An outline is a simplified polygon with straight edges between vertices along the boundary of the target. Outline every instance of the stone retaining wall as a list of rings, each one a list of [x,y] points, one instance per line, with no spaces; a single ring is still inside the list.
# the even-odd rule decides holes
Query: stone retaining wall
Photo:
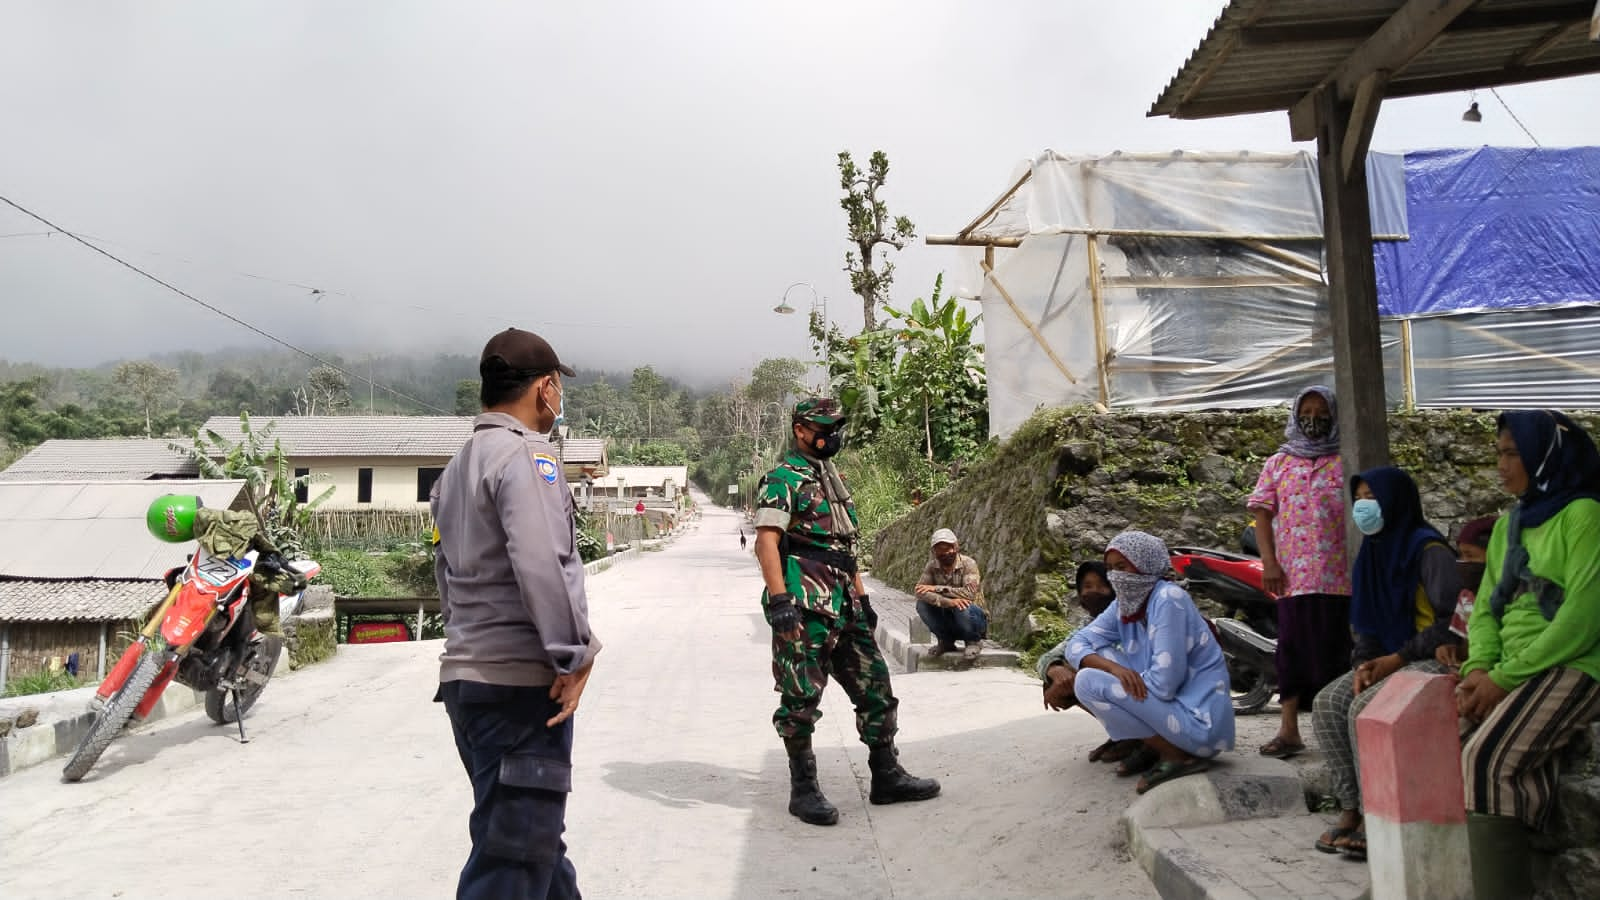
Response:
[[[1251,521],[1244,504],[1265,461],[1281,444],[1287,409],[1191,413],[1100,413],[1084,408],[1044,410],[1023,426],[991,459],[880,533],[875,546],[874,574],[891,585],[909,589],[929,557],[928,536],[939,527],[952,527],[983,570],[995,637],[1022,646],[1058,640],[1070,626],[1061,611],[1077,562],[1100,557],[1108,539],[1129,526],[1152,532],[1170,544],[1237,548],[1241,531]],[[1426,513],[1435,525],[1451,534],[1466,520],[1502,511],[1510,501],[1497,486],[1492,413],[1455,410],[1392,414],[1389,424],[1393,458],[1419,481]],[[1580,413],[1574,416],[1594,433],[1596,418]]]

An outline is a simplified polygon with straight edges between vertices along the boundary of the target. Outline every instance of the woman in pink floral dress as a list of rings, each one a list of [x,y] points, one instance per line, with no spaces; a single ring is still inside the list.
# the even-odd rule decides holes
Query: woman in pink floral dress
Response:
[[[1351,582],[1346,543],[1346,508],[1334,393],[1324,385],[1305,388],[1295,399],[1285,430],[1285,443],[1268,459],[1247,505],[1254,515],[1267,591],[1277,596],[1279,631],[1276,657],[1282,717],[1277,735],[1260,749],[1261,754],[1285,759],[1304,750],[1297,716],[1302,704],[1307,706],[1323,686],[1348,670],[1351,645],[1349,623]]]

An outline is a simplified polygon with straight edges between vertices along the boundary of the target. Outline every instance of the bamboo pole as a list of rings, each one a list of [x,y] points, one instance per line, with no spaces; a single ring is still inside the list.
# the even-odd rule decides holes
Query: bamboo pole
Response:
[[[1224,378],[1202,387],[1199,393],[1203,395],[1222,387],[1240,378],[1263,370],[1276,361],[1296,350],[1307,348],[1326,337],[1329,329],[1325,327],[1316,329],[1307,337],[1282,346],[1246,367],[1236,370]]]
[[[984,269],[987,279],[992,283],[1021,323],[1025,326],[1042,349],[1057,368],[1070,383],[1077,384],[1078,380],[1060,359],[1036,326],[1017,304],[996,276],[992,266],[985,264]]]
[[[1402,365],[1403,404],[1406,411],[1414,411],[1416,406],[1414,355],[1412,333],[1412,325],[1410,319],[1402,319],[1400,325]]]
[[[1097,246],[1099,238],[1090,234],[1087,238],[1088,276],[1092,304],[1096,351],[1096,365],[1100,402],[1108,406],[1110,405],[1108,368],[1110,363],[1110,355],[1108,350],[1101,281],[1101,271]]]
[[[1184,289],[1262,287],[1304,287],[1307,283],[1297,278],[1290,278],[1283,275],[1264,273],[1257,275],[1222,276],[1175,276],[1171,277],[1123,276],[1112,276],[1104,279],[1105,286],[1116,288],[1161,289]]]
[[[1097,234],[1105,237],[1160,238],[1234,242],[1248,244],[1252,242],[1322,242],[1323,235],[1213,232],[1185,231],[1164,229],[1100,228],[1084,226],[1059,226],[1035,232],[1027,237],[1035,237],[1062,234]],[[964,238],[959,235],[927,235],[924,240],[926,246],[962,246],[1016,248],[1021,246],[1026,237],[995,237],[971,236]],[[1376,241],[1409,241],[1408,236],[1399,234],[1383,234],[1372,237]]]
[[[1239,242],[1262,254],[1279,260],[1313,277],[1315,283],[1321,285],[1323,274],[1319,263],[1315,263],[1303,257],[1261,241],[1250,240]]]
[[[965,238],[993,215],[1009,200],[1031,179],[1033,172],[1031,165],[1029,169],[1006,191],[986,209],[957,234],[960,238]]]

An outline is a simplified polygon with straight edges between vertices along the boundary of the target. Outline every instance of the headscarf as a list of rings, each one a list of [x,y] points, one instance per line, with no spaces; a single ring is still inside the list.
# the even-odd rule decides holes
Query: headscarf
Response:
[[[1129,530],[1117,535],[1107,546],[1107,551],[1117,551],[1133,565],[1138,572],[1108,571],[1107,576],[1115,593],[1121,616],[1124,622],[1136,621],[1142,617],[1150,594],[1170,564],[1170,556],[1164,543],[1158,538],[1143,532]]]
[[[1096,574],[1109,585],[1110,581],[1107,568],[1103,561],[1097,560],[1089,560],[1080,564],[1077,569],[1073,588],[1078,592],[1080,601],[1083,602],[1084,598],[1082,592],[1083,582],[1088,574]],[[1111,597],[1107,598],[1106,603],[1098,608],[1094,608],[1087,603],[1083,603],[1086,610],[1092,615],[1097,617],[1115,598],[1115,591],[1113,590]]]
[[[1471,545],[1486,549],[1498,516],[1486,516],[1469,521],[1462,526],[1457,539],[1458,546]]]
[[[1365,482],[1380,506],[1383,517],[1383,528],[1375,534],[1364,537],[1354,566],[1351,614],[1351,625],[1358,633],[1375,636],[1385,653],[1394,653],[1415,635],[1416,593],[1420,578],[1422,550],[1431,542],[1445,542],[1444,536],[1425,519],[1416,482],[1405,472],[1393,466],[1370,469],[1351,479],[1350,488],[1353,497],[1358,485]]]
[[[1550,410],[1505,411],[1497,418],[1497,431],[1507,431],[1511,434],[1529,478],[1529,486],[1519,499],[1518,509],[1521,528],[1533,528],[1542,524],[1574,500],[1585,497],[1600,500],[1600,455],[1589,435],[1578,425],[1562,413]]]
[[[1301,458],[1313,459],[1338,453],[1340,436],[1336,401],[1333,390],[1323,385],[1314,385],[1304,389],[1297,394],[1291,407],[1285,429],[1285,441],[1279,448],[1279,452]],[[1315,440],[1305,435],[1299,424],[1299,409],[1305,397],[1313,393],[1321,395],[1326,401],[1333,420],[1331,429],[1326,438]]]

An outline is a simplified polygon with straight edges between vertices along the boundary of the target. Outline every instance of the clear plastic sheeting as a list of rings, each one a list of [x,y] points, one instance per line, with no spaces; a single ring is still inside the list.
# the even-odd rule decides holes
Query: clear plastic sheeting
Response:
[[[1041,407],[1096,403],[1110,407],[1181,410],[1253,407],[1285,403],[1301,386],[1334,380],[1330,321],[1322,256],[1320,195],[1315,164],[1309,154],[1117,154],[1092,159],[1046,154],[1014,173],[1008,191],[957,235],[928,238],[930,243],[962,246],[956,286],[982,303],[993,432],[1005,437]],[[1385,321],[1382,325],[1386,392],[1392,404],[1435,406],[1597,405],[1596,370],[1600,365],[1600,308]],[[1379,267],[1387,259],[1404,263],[1412,283],[1421,283],[1405,236],[1420,214],[1436,227],[1439,211],[1416,201],[1410,156],[1372,154],[1367,163],[1375,234],[1380,237]],[[1593,277],[1595,264],[1579,255],[1566,262]],[[1434,168],[1429,169],[1436,184],[1451,183]],[[1494,185],[1463,176],[1460,184]],[[1452,200],[1471,208],[1471,196]]]
[[[1535,407],[1600,409],[1600,307],[1578,307],[1418,318],[1410,321],[1415,405],[1431,407],[1526,408]]]

